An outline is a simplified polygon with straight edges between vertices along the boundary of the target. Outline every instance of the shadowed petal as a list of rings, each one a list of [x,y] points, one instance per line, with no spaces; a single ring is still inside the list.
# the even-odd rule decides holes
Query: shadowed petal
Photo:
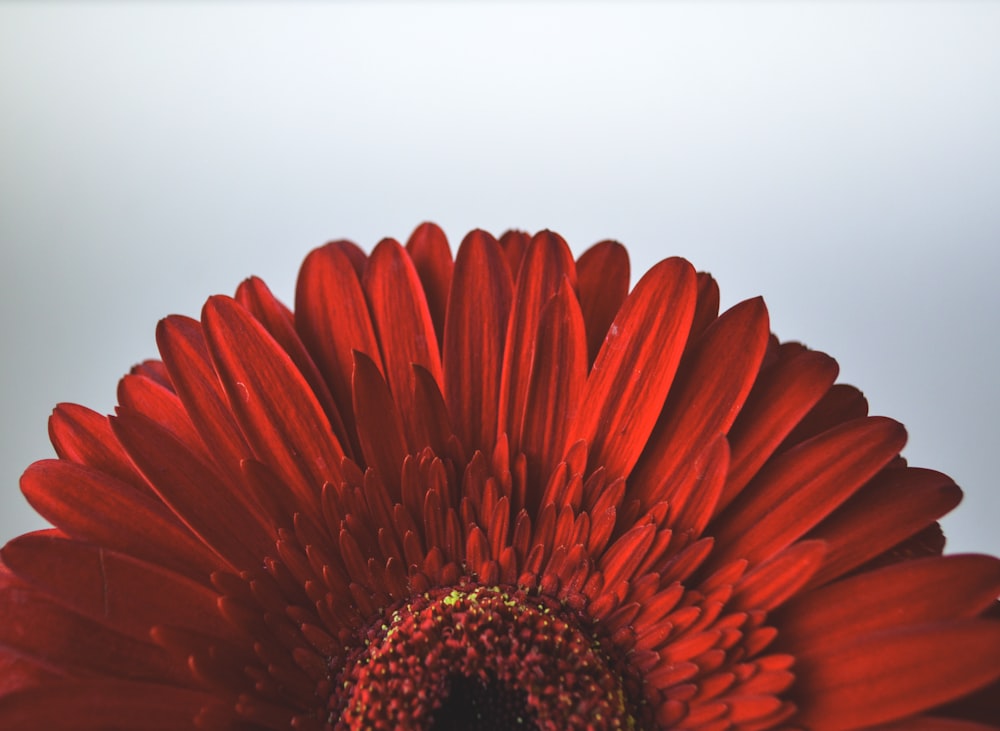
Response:
[[[104,546],[172,568],[190,576],[203,576],[215,568],[214,559],[205,546],[195,539],[160,502],[92,468],[56,460],[35,462],[22,476],[21,487],[28,502],[44,517],[70,536]]]
[[[586,250],[576,263],[580,304],[586,326],[588,347],[588,363],[593,363],[609,329],[628,293],[630,280],[630,266],[628,254],[624,246],[614,241],[603,241]]]
[[[769,467],[760,473],[746,490],[713,524],[716,546],[713,559],[717,566],[740,556],[754,563],[764,559],[802,535],[844,501],[900,451],[905,441],[905,431],[901,425],[889,419],[873,417],[848,423],[806,442],[771,461]]]
[[[41,728],[52,731],[105,731],[112,728],[127,728],[133,731],[173,731],[190,726],[191,719],[201,714],[206,707],[215,707],[222,704],[212,694],[202,691],[141,682],[135,680],[89,679],[75,683],[32,689],[0,698],[0,718],[4,719],[7,731],[37,731]],[[72,707],[74,713],[66,713]]]
[[[868,635],[816,654],[802,657],[796,665],[797,695],[801,700],[799,722],[816,731],[843,731],[899,719],[935,706],[976,689],[1000,675],[1000,623],[966,619],[933,626],[926,625]]]
[[[197,453],[191,451],[170,432],[149,418],[122,408],[112,422],[115,434],[136,465],[145,475],[161,499],[188,528],[235,570],[256,567],[261,557],[272,550],[274,537],[267,516],[256,514],[256,506],[248,503],[243,493],[231,489]]]
[[[826,519],[809,532],[808,537],[825,541],[829,549],[824,564],[813,578],[811,585],[820,585],[857,567],[918,533],[959,504],[962,493],[949,477],[941,473],[917,468],[894,468],[885,470],[864,486]]]
[[[355,352],[354,397],[358,436],[367,465],[375,468],[395,499],[399,498],[400,472],[404,458],[408,452],[402,422],[388,387],[372,360],[362,353]]]
[[[802,418],[830,387],[837,375],[838,367],[835,361],[822,353],[781,346],[776,362],[761,371],[729,433],[731,449],[730,473],[719,506],[723,509],[740,492]]]
[[[148,640],[150,626],[167,623],[199,630],[216,636],[235,638],[240,635],[215,611],[218,593],[204,584],[168,570],[162,566],[79,541],[46,535],[30,534],[11,541],[2,549],[2,561],[25,583],[49,595],[54,601],[83,616],[140,640]]]
[[[453,264],[451,251],[444,233],[435,223],[424,223],[417,227],[407,242],[406,248],[420,279],[426,296],[427,304],[434,326],[437,342],[443,343],[448,297],[451,285]]]
[[[831,650],[857,636],[908,624],[918,624],[963,617],[975,617],[989,607],[1000,593],[1000,560],[989,556],[961,555],[909,561],[856,575],[799,596],[784,607],[778,618],[781,629],[781,646],[811,652]],[[891,613],[883,610],[888,606],[895,607]]]

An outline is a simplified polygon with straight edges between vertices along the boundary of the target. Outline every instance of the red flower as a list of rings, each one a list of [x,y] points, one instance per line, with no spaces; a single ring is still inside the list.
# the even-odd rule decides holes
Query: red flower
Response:
[[[300,273],[294,316],[255,278],[241,284],[235,298],[212,297],[199,320],[169,316],[156,330],[162,360],[143,363],[121,381],[117,413],[109,419],[76,405],[60,405],[50,423],[58,459],[32,464],[21,481],[25,496],[56,529],[18,537],[3,548],[0,572],[0,727],[6,729],[514,729],[921,729],[968,731],[993,718],[1000,667],[1000,623],[988,618],[1000,589],[1000,560],[983,556],[944,556],[936,519],[956,505],[961,492],[945,475],[905,465],[901,424],[871,416],[858,390],[833,383],[838,369],[831,357],[771,338],[762,300],[748,300],[719,315],[716,283],[681,259],[663,260],[628,293],[629,265],[621,245],[600,243],[575,261],[560,236],[469,233],[454,262],[440,228],[418,227],[406,247],[384,240],[368,258],[353,244],[337,241],[309,254]]]

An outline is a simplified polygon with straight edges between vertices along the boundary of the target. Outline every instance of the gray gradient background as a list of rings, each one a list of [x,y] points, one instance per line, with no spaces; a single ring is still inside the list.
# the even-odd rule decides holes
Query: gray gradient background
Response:
[[[873,410],[908,424],[910,463],[947,471],[966,489],[965,504],[945,522],[950,550],[1000,552],[1000,501],[994,460],[1000,443],[997,341],[1000,306],[1000,3],[849,3],[489,4],[39,3],[0,4],[0,335],[3,347],[0,386],[0,542],[41,525],[16,490],[19,473],[33,460],[50,456],[45,420],[56,401],[73,401],[107,412],[114,406],[117,378],[135,362],[155,355],[154,325],[166,313],[197,314],[203,299],[257,273],[288,303],[299,262],[310,248],[332,237],[351,237],[369,249],[383,236],[406,237],[420,220],[436,220],[455,242],[470,228],[554,228],[578,250],[607,236],[627,243],[637,272],[666,255],[681,254],[718,277],[726,306],[759,293],[766,296],[775,332],[838,357],[842,380],[864,389]]]

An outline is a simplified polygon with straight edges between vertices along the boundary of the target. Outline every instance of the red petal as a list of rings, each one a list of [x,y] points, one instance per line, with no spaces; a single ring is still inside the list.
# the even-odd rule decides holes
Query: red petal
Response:
[[[961,490],[945,475],[929,470],[914,468],[894,468],[885,470],[864,486],[846,502],[809,533],[807,537],[822,540],[828,544],[828,552],[824,564],[813,578],[811,585],[820,585],[857,567],[919,532],[955,507],[961,500]]]
[[[782,346],[777,362],[762,370],[729,434],[731,450],[730,472],[719,507],[724,508],[745,486],[800,420],[830,387],[837,375],[838,369],[836,362],[822,353]]]
[[[188,528],[237,571],[254,568],[273,547],[274,536],[264,515],[258,521],[243,493],[230,488],[199,455],[189,449],[161,425],[145,417],[122,408],[112,422],[115,434],[136,465],[145,475],[162,500]]]
[[[169,390],[173,391],[174,389],[168,373],[165,366],[162,361],[153,359],[148,359],[130,369],[130,374],[139,375],[149,378]]]
[[[755,379],[767,345],[769,332],[767,311],[761,299],[755,298],[733,307],[712,324],[685,359],[672,387],[661,416],[630,479],[635,488],[629,491],[630,496],[638,498],[644,509],[661,500],[672,501],[672,485],[679,484],[681,475],[687,470],[694,457],[732,425]]]
[[[677,483],[669,500],[670,510],[669,526],[672,530],[689,532],[694,537],[701,536],[716,510],[716,506],[725,484],[729,463],[729,447],[725,437],[721,435],[700,454],[691,459],[688,471]]]
[[[366,301],[358,275],[349,257],[337,245],[329,244],[311,252],[303,263],[296,288],[295,323],[302,339],[329,385],[341,414],[349,425],[353,423],[352,396],[353,350],[360,351],[372,358],[381,370],[381,357]]]
[[[796,664],[797,690],[800,713],[794,723],[819,731],[844,731],[896,720],[938,705],[975,690],[1000,675],[1000,623],[975,620],[964,620],[941,625],[925,625],[868,636],[815,655],[799,657]]]
[[[179,397],[217,465],[231,475],[237,474],[240,461],[253,455],[234,419],[209,355],[201,323],[186,317],[170,316],[159,323],[156,334],[158,346]]]
[[[297,496],[304,512],[315,518],[319,516],[319,496],[322,485],[328,480],[336,484],[341,481],[340,465],[345,456],[323,412],[304,379],[289,357],[246,310],[229,298],[217,296],[208,300],[203,312],[206,335],[213,359],[233,411],[258,458],[277,472]]]
[[[454,428],[467,452],[491,449],[496,439],[497,413],[503,349],[512,289],[511,279],[498,244],[490,235],[482,231],[473,231],[464,240],[457,255],[445,329],[444,349],[445,394]]]
[[[36,590],[9,588],[0,592],[0,604],[4,609],[4,621],[0,623],[0,648],[21,655],[39,660],[44,665],[77,674],[97,673],[143,680],[159,680],[180,685],[190,682],[186,667],[175,665],[166,653],[148,640],[141,641],[127,636],[57,605]]]
[[[735,610],[761,610],[770,611],[779,606],[799,591],[820,566],[826,549],[825,544],[819,541],[804,541],[794,544],[753,569],[736,583],[731,606]]]
[[[606,335],[629,291],[630,269],[628,253],[622,245],[614,241],[604,241],[595,245],[582,254],[576,264],[580,305],[586,326],[588,347],[588,363],[594,362]]]
[[[354,406],[358,436],[367,465],[375,469],[395,501],[399,499],[400,476],[404,459],[408,451],[401,419],[388,387],[373,361],[362,353],[355,352],[354,391]]]
[[[414,366],[412,370],[412,384],[414,413],[420,417],[413,421],[412,445],[415,450],[430,446],[437,455],[447,454],[447,444],[453,433],[449,413],[438,383],[427,370],[419,366]]]
[[[350,436],[329,387],[295,329],[293,314],[274,297],[264,282],[253,276],[241,284],[237,290],[236,300],[254,316],[289,355],[307,382],[326,413],[341,445],[345,448],[349,447]]]
[[[172,390],[168,390],[156,382],[144,376],[128,375],[119,382],[118,395],[119,404],[125,408],[154,420],[190,448],[206,456],[204,444],[194,427],[178,396]]]
[[[575,417],[580,406],[580,398],[586,379],[587,364],[586,339],[583,319],[569,281],[565,279],[559,292],[544,309],[538,325],[534,357],[521,423],[518,429],[520,446],[529,460],[529,468],[536,478],[535,484],[543,484],[562,456],[568,426]]]
[[[777,619],[782,646],[811,653],[820,650],[827,651],[864,634],[910,624],[920,624],[956,618],[972,618],[990,606],[1000,594],[1000,560],[989,556],[960,555],[909,561],[850,577],[795,598],[782,611]]]
[[[996,731],[997,727],[993,725],[987,725],[974,722],[950,718],[941,718],[930,716],[920,715],[901,721],[870,727],[870,731]]]
[[[217,568],[217,562],[204,546],[191,535],[162,504],[124,484],[91,468],[57,460],[47,460],[32,464],[21,478],[21,488],[29,503],[44,517],[70,536],[94,543],[168,567],[190,576],[203,577]]]
[[[887,418],[873,417],[845,424],[804,443],[774,459],[714,523],[716,543],[713,559],[714,565],[721,565],[731,560],[745,558],[754,564],[779,551],[818,523],[859,488],[900,451],[905,441],[905,431],[901,425]]]
[[[0,698],[0,725],[8,731],[103,731],[127,728],[133,731],[172,731],[192,727],[194,718],[205,708],[218,703],[218,699],[204,692],[130,680],[93,679],[71,684],[46,686]]]
[[[150,627],[164,623],[196,630],[211,636],[234,638],[240,637],[233,627],[216,610],[217,592],[188,578],[157,565],[136,559],[114,551],[73,540],[35,534],[15,538],[2,549],[2,557],[5,564],[24,582],[51,595],[55,601],[83,616],[141,640],[148,640]]]
[[[381,348],[386,380],[402,414],[418,418],[411,397],[411,366],[415,364],[424,367],[439,384],[443,379],[437,338],[417,271],[401,246],[393,240],[385,239],[372,252],[364,280],[364,288]]]
[[[572,255],[566,243],[556,234],[544,230],[534,237],[523,258],[518,276],[506,335],[500,392],[498,433],[511,436],[511,448],[514,453],[521,451],[518,436],[525,407],[539,324],[544,306],[559,290],[563,279],[568,279],[571,287],[575,286],[576,275]]]
[[[428,308],[435,327],[436,340],[439,344],[443,342],[445,320],[453,266],[451,251],[444,233],[435,223],[424,223],[417,227],[407,242],[406,248],[412,260],[425,292]]]
[[[532,236],[526,232],[515,230],[508,230],[501,235],[498,242],[502,250],[512,278],[515,282],[518,278],[524,255],[532,240]]]
[[[862,393],[855,387],[845,384],[835,384],[809,412],[789,435],[780,448],[784,449],[806,440],[844,422],[864,417],[868,414],[868,404]]]
[[[661,262],[646,273],[626,300],[610,329],[589,376],[582,400],[587,406],[569,428],[568,446],[583,438],[590,444],[590,469],[603,465],[611,478],[628,475],[639,456],[658,417],[685,345],[694,311],[696,296],[696,276],[689,263],[675,257]]]
[[[698,282],[698,289],[697,304],[691,330],[691,340],[697,338],[715,321],[719,314],[720,296],[718,284],[710,274],[703,272],[698,272],[697,276]]]
[[[137,471],[113,435],[108,417],[81,406],[73,404],[58,404],[49,421],[49,435],[58,456],[64,460],[91,467],[152,496],[153,492],[144,479]]]

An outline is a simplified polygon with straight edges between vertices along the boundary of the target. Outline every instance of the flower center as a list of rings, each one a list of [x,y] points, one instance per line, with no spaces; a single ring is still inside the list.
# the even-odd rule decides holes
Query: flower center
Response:
[[[479,587],[440,589],[421,596],[397,610],[370,633],[367,646],[343,681],[345,703],[330,699],[340,713],[339,729],[402,728],[436,731],[456,729],[627,729],[636,725],[628,710],[620,678],[611,670],[596,641],[582,632],[572,617],[565,617],[557,601],[511,589]]]

